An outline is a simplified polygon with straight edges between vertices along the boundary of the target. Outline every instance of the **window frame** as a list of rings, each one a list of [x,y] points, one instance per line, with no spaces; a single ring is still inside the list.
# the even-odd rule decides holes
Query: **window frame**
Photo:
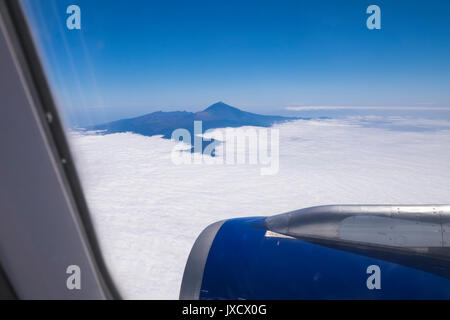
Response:
[[[19,90],[9,91],[0,81],[0,91],[9,95],[24,95],[23,91],[29,93],[27,110],[33,113],[36,124],[41,130],[43,137],[39,140],[47,149],[49,158],[54,165],[54,169],[60,178],[63,190],[58,190],[68,195],[66,199],[54,199],[61,202],[66,200],[66,205],[75,216],[60,217],[72,223],[71,228],[77,232],[82,241],[67,237],[51,240],[69,244],[73,247],[78,246],[79,252],[85,252],[84,258],[92,270],[82,270],[82,273],[92,273],[97,283],[90,283],[84,287],[96,287],[105,299],[122,299],[109,273],[101,252],[89,210],[77,172],[61,120],[36,48],[20,0],[0,0],[0,30],[6,43],[11,57],[1,57],[2,63],[16,64],[14,69],[18,74],[10,75],[23,80],[16,86]],[[20,294],[16,295],[13,291],[17,292],[14,287],[15,280],[21,277],[20,272],[10,272],[4,267],[5,289],[10,283],[10,297],[21,298]],[[52,296],[56,292],[61,293],[61,297],[67,297],[67,287],[50,279],[46,279],[52,287]],[[45,292],[37,296],[33,283],[30,283],[27,297],[38,298],[46,296]],[[12,211],[2,212],[2,220],[14,219],[18,212]],[[89,297],[91,293],[80,290],[75,290],[79,292],[73,297],[84,299]],[[21,236],[17,234],[2,245],[12,245],[20,240]],[[8,185],[11,181],[0,181],[0,186],[8,190],[7,194],[14,196],[14,191],[8,189]],[[41,194],[50,192],[53,190],[38,190],[38,184],[34,183],[33,194]],[[24,140],[25,135],[19,137],[9,136],[10,143],[21,143],[20,139]],[[27,195],[25,191],[16,198],[12,196],[11,203]],[[23,215],[39,214],[40,207],[36,207],[36,212],[24,212]],[[37,228],[42,231],[41,226],[24,226],[24,228]],[[31,170],[41,170],[38,162]],[[11,163],[6,163],[4,170],[10,169]],[[62,252],[51,252],[56,256]],[[68,276],[64,274],[65,270],[61,270],[64,278]],[[79,257],[74,254],[74,262]],[[30,258],[30,267],[34,263]],[[57,221],[47,221],[47,223],[54,223]],[[4,149],[8,147],[4,145],[0,145]],[[24,112],[24,110],[10,112]]]

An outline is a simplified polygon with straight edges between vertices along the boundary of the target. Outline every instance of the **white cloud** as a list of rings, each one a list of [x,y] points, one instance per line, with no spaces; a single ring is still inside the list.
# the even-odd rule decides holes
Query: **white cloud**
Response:
[[[450,107],[444,107],[422,106],[288,106],[284,109],[292,111],[304,111],[327,110],[356,110],[361,111],[368,110],[366,111],[375,110],[384,110],[391,111],[395,110],[406,111],[450,111]]]
[[[171,152],[175,142],[157,137],[146,137],[129,133],[105,135],[86,135],[75,133],[71,135],[72,146],[103,251],[112,275],[125,298],[170,299],[177,298],[186,259],[197,236],[208,224],[226,218],[271,215],[314,205],[363,203],[370,204],[392,203],[401,204],[447,203],[450,192],[450,130],[441,130],[416,132],[396,131],[361,126],[358,119],[351,120],[297,121],[275,126],[280,130],[280,161],[278,174],[271,176],[260,176],[260,167],[253,165],[220,166],[216,165],[174,165],[171,160]],[[435,125],[426,120],[426,126]]]

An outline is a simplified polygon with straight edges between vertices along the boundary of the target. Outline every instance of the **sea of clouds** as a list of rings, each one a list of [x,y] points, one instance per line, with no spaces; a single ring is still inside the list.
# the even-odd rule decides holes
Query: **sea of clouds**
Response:
[[[120,291],[125,298],[146,299],[177,299],[184,267],[190,250],[198,234],[209,224],[222,219],[250,216],[267,216],[310,206],[330,204],[411,204],[450,203],[450,122],[443,120],[425,120],[406,118],[353,117],[339,120],[300,120],[273,126],[280,131],[278,174],[261,176],[259,165],[242,164],[238,165],[175,165],[170,158],[176,142],[156,136],[149,137],[128,133],[101,135],[93,133],[74,132],[70,134],[73,151],[106,262]]]

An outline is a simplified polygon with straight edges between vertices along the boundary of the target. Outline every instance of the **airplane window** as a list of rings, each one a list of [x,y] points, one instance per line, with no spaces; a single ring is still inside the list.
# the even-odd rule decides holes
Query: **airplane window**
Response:
[[[132,299],[177,299],[187,259],[197,237],[209,225],[220,220],[248,217],[265,217],[320,205],[441,205],[449,202],[450,184],[450,4],[440,1],[378,1],[376,5],[361,1],[250,1],[21,0],[35,42],[66,131],[105,260],[122,296]],[[391,222],[392,214],[387,217],[353,218],[342,223],[336,236],[347,241],[365,242],[378,246],[432,247],[449,246],[434,233],[435,224]],[[274,218],[266,222],[274,228],[267,237],[295,237],[310,232],[301,226],[281,227],[282,222]],[[402,227],[424,235],[430,229],[426,244],[401,233]],[[235,242],[216,240],[213,245],[224,250]],[[205,276],[214,268],[212,262],[205,267],[204,286],[211,285]],[[320,281],[321,273],[317,272],[313,281]],[[355,233],[355,226],[366,231]]]

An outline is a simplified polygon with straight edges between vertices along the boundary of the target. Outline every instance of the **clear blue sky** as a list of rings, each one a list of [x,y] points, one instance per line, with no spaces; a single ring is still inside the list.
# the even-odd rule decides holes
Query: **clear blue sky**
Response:
[[[24,0],[56,97],[73,123],[96,122],[161,110],[199,110],[219,100],[250,111],[265,113],[278,113],[287,106],[431,106],[450,107],[450,1],[320,1],[284,0],[262,1],[228,0],[224,1],[76,0]],[[375,3],[381,7],[382,30],[371,30],[366,29],[366,7]],[[66,26],[66,7],[75,3],[81,7],[82,30],[68,30]]]

